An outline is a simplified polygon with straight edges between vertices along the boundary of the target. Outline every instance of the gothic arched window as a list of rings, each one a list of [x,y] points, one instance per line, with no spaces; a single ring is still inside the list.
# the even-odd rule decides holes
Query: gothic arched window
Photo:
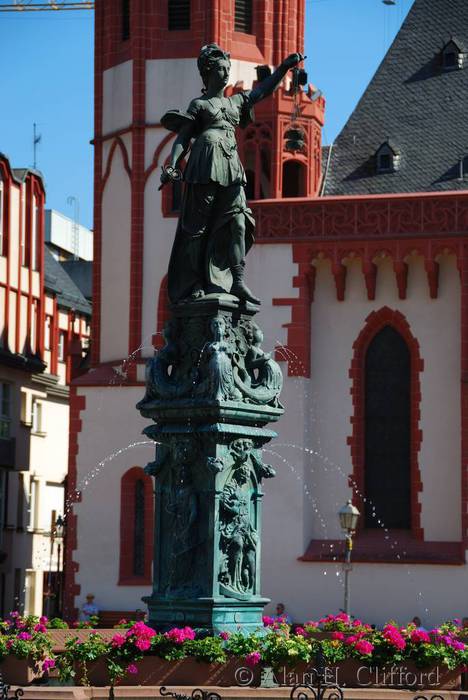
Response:
[[[380,528],[379,521],[388,529],[411,529],[411,354],[405,339],[389,324],[375,334],[368,347],[365,358],[364,381],[364,464],[365,528]]]
[[[306,195],[306,169],[304,164],[300,161],[290,159],[292,160],[286,160],[283,165],[283,175],[282,194],[283,198],[302,197]]]
[[[151,583],[151,571],[153,547],[153,495],[152,480],[141,467],[134,466],[123,474],[121,481],[120,543],[120,570],[119,585],[145,585]]]

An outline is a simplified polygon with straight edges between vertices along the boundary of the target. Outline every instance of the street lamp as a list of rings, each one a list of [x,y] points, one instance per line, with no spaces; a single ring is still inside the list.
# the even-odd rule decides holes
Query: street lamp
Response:
[[[57,597],[58,607],[57,611],[59,615],[62,615],[62,579],[63,573],[61,570],[61,554],[62,544],[65,532],[65,520],[60,514],[55,521],[55,534],[58,541],[57,548]]]
[[[346,546],[345,561],[343,567],[345,575],[344,609],[346,614],[350,617],[350,601],[349,578],[349,574],[352,569],[351,560],[351,554],[353,546],[353,536],[356,529],[360,513],[357,508],[353,505],[351,500],[348,500],[345,506],[340,509],[338,513],[341,528],[345,532]]]

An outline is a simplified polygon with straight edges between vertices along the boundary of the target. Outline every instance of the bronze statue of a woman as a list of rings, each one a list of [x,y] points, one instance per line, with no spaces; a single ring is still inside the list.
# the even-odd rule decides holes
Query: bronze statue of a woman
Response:
[[[251,211],[247,206],[245,191],[245,173],[238,154],[235,133],[236,126],[245,127],[252,121],[252,106],[271,94],[289,71],[305,58],[299,53],[290,55],[275,71],[252,90],[242,91],[230,97],[223,96],[229,77],[231,56],[214,43],[202,47],[198,60],[198,68],[205,88],[202,95],[191,102],[186,112],[171,110],[160,119],[163,126],[178,133],[172,148],[169,167],[163,168],[161,179],[162,184],[183,178],[178,166],[188,151],[192,140],[191,151],[183,177],[185,185],[178,226],[169,265],[168,284],[169,299],[174,303],[187,299],[196,299],[210,293],[230,293],[243,302],[260,303],[244,283],[245,256],[253,243],[255,222]]]

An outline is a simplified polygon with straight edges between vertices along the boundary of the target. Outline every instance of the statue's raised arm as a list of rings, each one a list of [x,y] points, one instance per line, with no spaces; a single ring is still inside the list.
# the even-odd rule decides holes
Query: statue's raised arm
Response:
[[[291,54],[287,57],[273,73],[260,82],[258,84],[250,93],[250,101],[252,105],[264,99],[273,93],[275,89],[279,86],[289,70],[297,66],[305,58],[300,52]]]
[[[299,53],[290,55],[275,71],[252,90],[225,97],[224,92],[229,80],[230,55],[214,43],[201,48],[197,63],[204,87],[200,96],[192,100],[186,111],[170,110],[161,119],[162,126],[178,133],[170,153],[169,164],[162,169],[161,184],[182,179],[180,164],[191,149],[183,176],[185,184],[177,230],[169,266],[168,287],[170,300],[174,303],[201,298],[209,294],[231,294],[242,303],[261,304],[244,282],[245,257],[253,242],[255,224],[252,213],[247,205],[245,193],[246,176],[238,154],[235,133],[236,126],[246,126],[253,105],[271,94],[281,82],[288,71],[305,58]]]

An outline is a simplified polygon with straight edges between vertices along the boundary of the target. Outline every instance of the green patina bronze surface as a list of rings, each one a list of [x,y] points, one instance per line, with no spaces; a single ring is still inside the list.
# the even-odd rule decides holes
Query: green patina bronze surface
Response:
[[[151,624],[159,628],[188,625],[214,632],[240,629],[250,631],[259,628],[265,601],[260,591],[262,479],[274,477],[274,469],[263,461],[262,447],[277,435],[265,426],[279,419],[284,411],[279,399],[283,381],[279,365],[262,347],[263,333],[254,319],[259,301],[243,283],[244,257],[253,240],[253,219],[244,195],[245,175],[237,153],[234,128],[248,123],[254,103],[271,93],[287,72],[303,58],[293,53],[274,73],[252,90],[227,98],[222,95],[229,76],[229,55],[213,44],[203,48],[198,63],[206,92],[191,103],[186,113],[173,110],[163,117],[163,124],[179,133],[172,150],[171,166],[163,171],[162,184],[181,177],[177,166],[194,138],[185,176],[185,193],[169,268],[169,292],[172,304],[171,317],[164,329],[165,346],[147,363],[146,394],[137,406],[143,416],[153,421],[143,432],[157,443],[155,459],[145,469],[155,480],[155,538],[153,592],[146,600]]]

